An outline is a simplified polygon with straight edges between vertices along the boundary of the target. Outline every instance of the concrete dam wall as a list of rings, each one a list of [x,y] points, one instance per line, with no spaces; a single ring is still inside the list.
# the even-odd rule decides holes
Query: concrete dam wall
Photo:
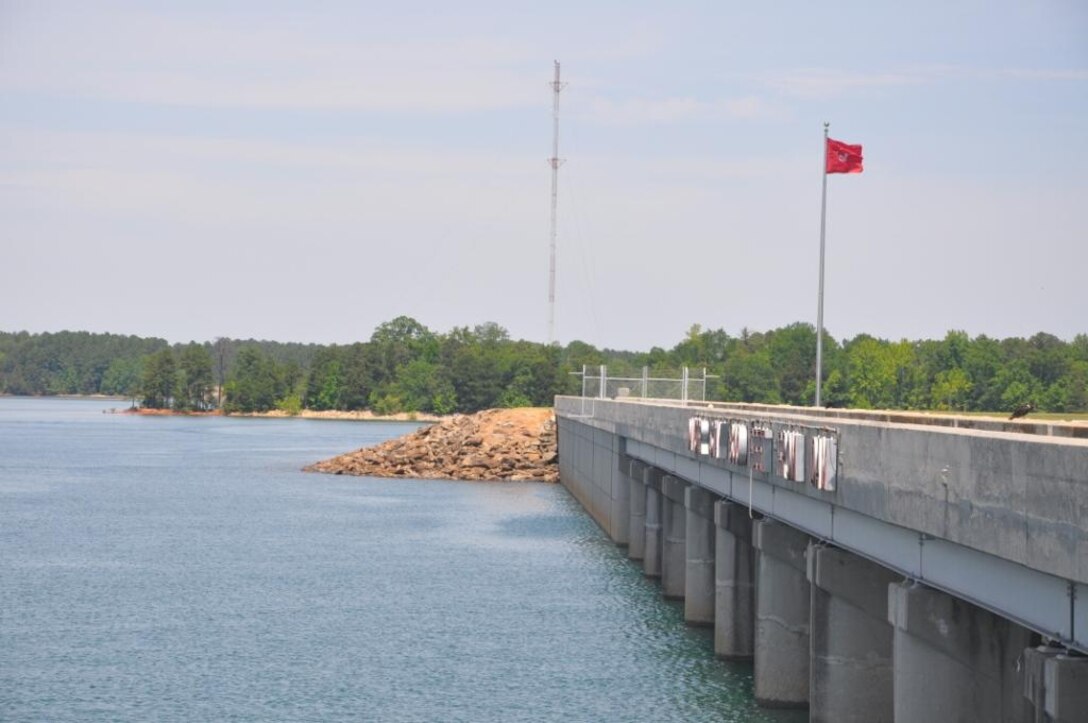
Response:
[[[755,698],[766,706],[808,707],[812,721],[1088,721],[1088,599],[1088,441],[1074,433],[1036,433],[934,425],[804,409],[724,405],[713,409],[595,399],[557,398],[560,480],[645,575],[660,579],[663,596],[682,600],[688,624],[713,626],[715,651],[720,657],[753,659]]]

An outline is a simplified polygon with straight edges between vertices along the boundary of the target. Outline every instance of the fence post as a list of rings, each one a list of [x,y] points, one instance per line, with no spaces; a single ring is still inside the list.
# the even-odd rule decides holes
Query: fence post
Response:
[[[599,399],[606,399],[606,385],[607,373],[605,365],[600,365],[600,376]]]
[[[641,398],[646,399],[648,395],[648,366],[644,366],[642,369],[642,385]]]

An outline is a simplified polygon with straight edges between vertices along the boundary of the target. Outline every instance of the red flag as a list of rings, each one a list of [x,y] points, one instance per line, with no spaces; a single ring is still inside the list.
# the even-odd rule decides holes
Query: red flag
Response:
[[[861,173],[863,169],[862,146],[847,144],[843,142],[828,138],[826,150],[826,173]]]

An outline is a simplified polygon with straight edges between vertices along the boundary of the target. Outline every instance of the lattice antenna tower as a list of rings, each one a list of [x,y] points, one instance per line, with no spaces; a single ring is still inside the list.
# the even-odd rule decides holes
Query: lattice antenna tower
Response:
[[[551,84],[553,91],[553,152],[549,162],[552,169],[551,184],[550,246],[548,303],[549,301],[548,322],[548,345],[555,344],[555,288],[556,266],[557,212],[558,188],[558,170],[564,161],[559,158],[559,109],[560,93],[566,84],[560,81],[560,63],[556,60],[554,64],[554,79]]]

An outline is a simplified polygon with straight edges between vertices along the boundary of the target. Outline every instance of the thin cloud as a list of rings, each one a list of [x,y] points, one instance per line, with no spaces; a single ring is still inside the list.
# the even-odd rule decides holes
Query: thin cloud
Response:
[[[768,85],[787,95],[810,99],[824,99],[837,97],[856,91],[863,90],[920,85],[932,80],[925,74],[916,72],[856,73],[827,69],[810,68],[797,70],[765,79]]]
[[[703,100],[690,97],[653,98],[633,98],[618,100],[600,97],[591,98],[584,111],[578,114],[585,120],[602,125],[632,125],[724,120],[765,120],[782,118],[786,113],[781,107],[756,96],[747,96],[733,99]]]
[[[997,73],[1004,77],[1023,80],[1054,81],[1066,81],[1081,82],[1088,81],[1088,69],[1006,69]]]
[[[45,200],[59,207],[97,214],[184,216],[194,211],[205,221],[228,223],[233,220],[260,221],[273,212],[279,217],[355,220],[360,216],[388,218],[411,212],[404,207],[431,208],[433,218],[474,220],[502,218],[531,208],[536,198],[525,190],[545,175],[536,156],[489,154],[463,150],[389,146],[366,140],[331,143],[273,143],[247,140],[188,138],[183,136],[86,132],[71,133],[0,128],[14,143],[0,168],[0,186],[12,193]]]
[[[5,162],[57,169],[84,168],[138,169],[143,170],[183,167],[200,167],[212,169],[231,167],[263,174],[273,169],[341,171],[351,172],[368,170],[388,174],[434,173],[437,168],[450,175],[465,173],[499,174],[523,167],[536,167],[541,162],[536,154],[486,153],[479,150],[390,143],[365,137],[319,141],[272,142],[242,138],[209,138],[169,134],[80,131],[53,131],[0,126],[0,131],[11,143]]]
[[[1088,80],[1088,69],[1071,69],[981,68],[953,65],[925,65],[902,70],[879,73],[857,73],[825,68],[809,68],[799,69],[763,78],[765,84],[786,95],[806,99],[831,99],[854,93],[882,89],[926,85],[949,81],[984,81],[1009,80],[1082,82]]]
[[[98,18],[70,15],[51,23],[20,28],[0,70],[0,90],[191,107],[412,112],[466,112],[538,105],[543,71],[532,65],[538,58],[509,40],[475,36],[356,41],[321,38],[294,29],[265,29],[239,24],[238,19],[222,18],[223,26],[186,19],[134,15],[115,18],[109,27],[97,26]]]

